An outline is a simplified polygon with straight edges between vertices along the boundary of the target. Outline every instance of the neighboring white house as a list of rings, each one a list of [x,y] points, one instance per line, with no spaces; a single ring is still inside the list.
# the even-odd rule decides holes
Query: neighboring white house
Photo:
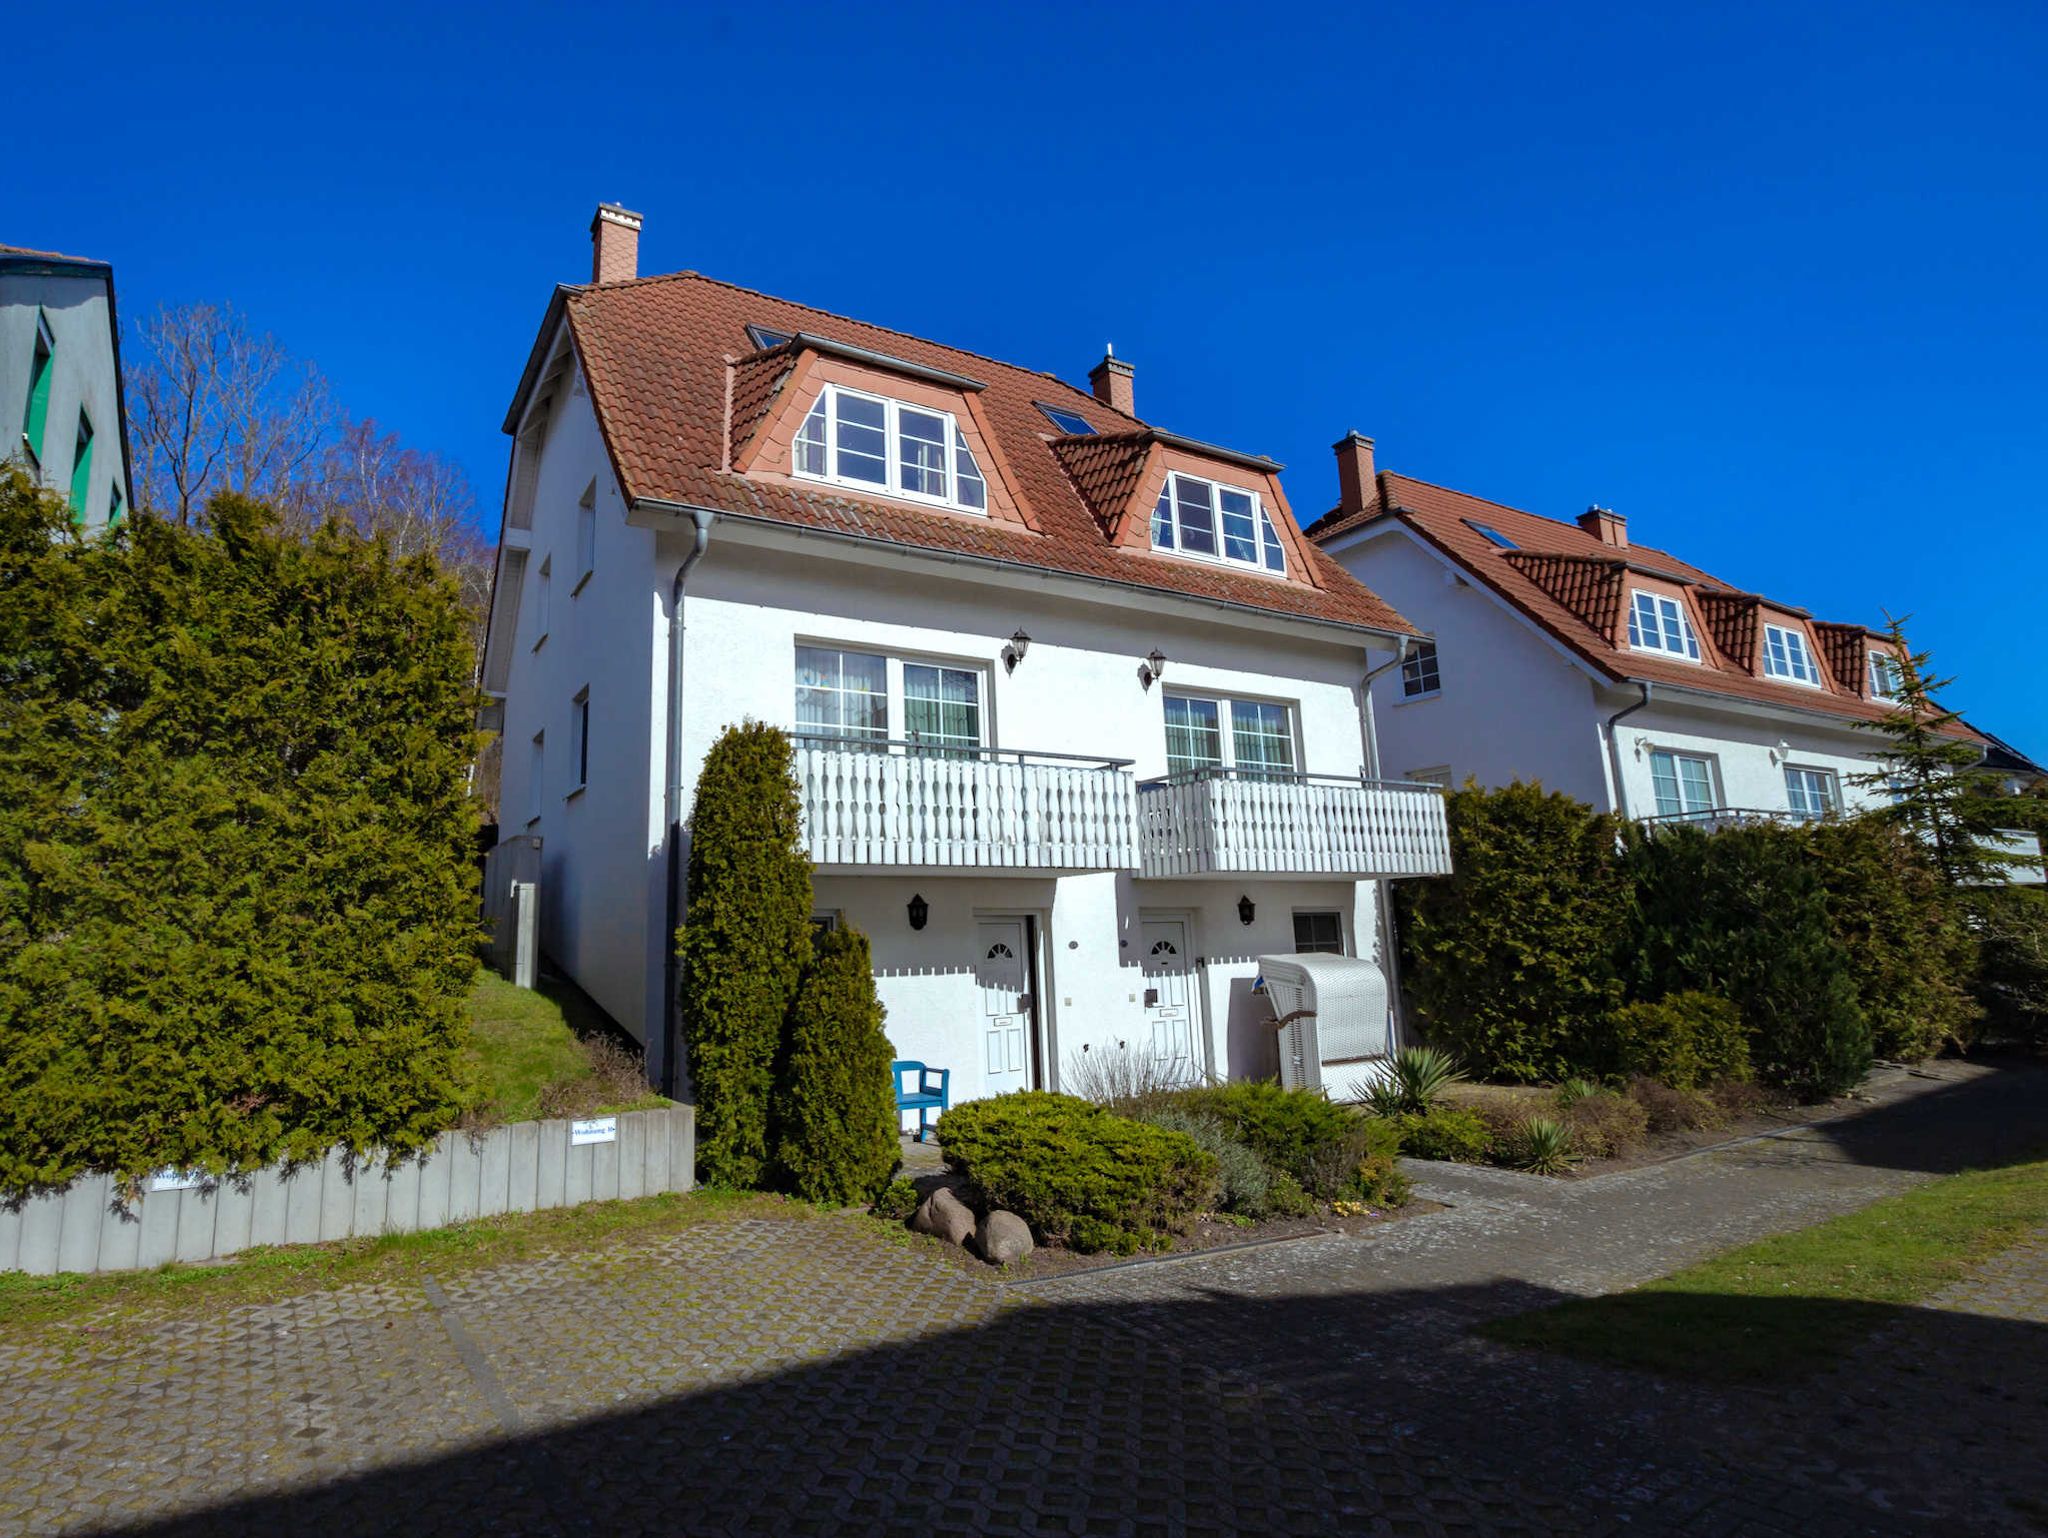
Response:
[[[112,269],[104,262],[0,244],[0,426],[7,433],[0,460],[12,460],[44,487],[68,498],[76,520],[87,527],[101,527],[122,517],[131,502]]]
[[[705,753],[724,728],[751,716],[793,732],[819,922],[857,924],[869,937],[896,1054],[952,1069],[955,1099],[1060,1082],[1082,1054],[1128,1048],[1198,1073],[1270,1073],[1277,1057],[1252,958],[1297,950],[1379,951],[1386,879],[1448,866],[1441,798],[1432,788],[1379,784],[1367,674],[1391,663],[1410,625],[1299,534],[1271,461],[1178,437],[1135,417],[1130,365],[1105,357],[1088,394],[1050,377],[688,273],[635,280],[639,216],[607,205],[593,222],[594,282],[555,291],[505,424],[514,441],[485,666],[491,721],[504,735],[501,830],[540,837],[542,948],[646,1047],[656,1082],[677,1085],[672,944],[692,791]]]
[[[1372,687],[1387,773],[1448,783],[1534,781],[1627,817],[1716,822],[1738,813],[1809,817],[1859,808],[1885,796],[1884,786],[1860,783],[1880,742],[1866,727],[1885,713],[1899,675],[1887,637],[1859,626],[1817,620],[1803,610],[1729,585],[1666,552],[1631,542],[1624,519],[1597,507],[1570,523],[1542,517],[1390,472],[1374,472],[1372,441],[1354,433],[1338,444],[1340,505],[1310,528],[1312,539],[1420,626],[1429,639]]]

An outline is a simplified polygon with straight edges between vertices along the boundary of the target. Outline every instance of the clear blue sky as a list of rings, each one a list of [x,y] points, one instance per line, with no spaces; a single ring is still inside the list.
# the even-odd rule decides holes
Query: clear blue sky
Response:
[[[1082,380],[1107,339],[1136,364],[1140,412],[1180,431],[1277,456],[1304,519],[1335,501],[1330,444],[1350,427],[1376,436],[1381,464],[1554,516],[1612,504],[1639,538],[1825,617],[1870,622],[1903,610],[1979,722],[2048,756],[2048,691],[2040,662],[2048,459],[2048,9],[2002,5],[1347,7],[1320,18],[1262,5],[1243,20],[1208,8],[899,6],[391,7],[44,7],[35,51],[94,67],[14,70],[10,122],[58,153],[5,182],[0,240],[111,258],[130,320],[162,302],[225,298],[328,372],[344,405],[464,464],[494,531],[506,457],[498,425],[553,282],[587,279],[589,213],[606,198],[645,212],[642,271],[691,268]]]

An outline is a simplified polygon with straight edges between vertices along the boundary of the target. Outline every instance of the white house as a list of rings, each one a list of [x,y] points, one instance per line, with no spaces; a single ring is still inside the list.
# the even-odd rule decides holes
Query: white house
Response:
[[[1321,547],[1417,623],[1428,639],[1372,686],[1387,770],[1406,778],[1493,785],[1528,779],[1628,817],[1714,822],[1736,815],[1818,816],[1863,806],[1887,792],[1866,782],[1880,741],[1866,728],[1885,713],[1899,669],[1887,636],[1860,626],[1818,620],[1800,608],[1733,587],[1671,554],[1632,542],[1624,518],[1595,507],[1573,523],[1542,517],[1374,467],[1372,440],[1354,433],[1337,444],[1340,504],[1309,530]]]
[[[514,444],[484,673],[504,748],[501,828],[540,838],[542,948],[647,1048],[657,1082],[678,1083],[673,950],[691,795],[705,752],[726,726],[753,717],[793,732],[819,922],[855,924],[869,935],[896,1054],[952,1069],[955,1099],[1060,1083],[1083,1054],[1127,1048],[1216,1075],[1270,1071],[1275,1054],[1252,958],[1296,949],[1378,953],[1386,879],[1448,867],[1441,798],[1432,788],[1380,783],[1368,677],[1393,663],[1410,625],[1300,535],[1271,460],[1182,438],[1134,415],[1132,367],[1106,356],[1088,393],[1041,374],[688,273],[635,279],[640,216],[607,205],[593,222],[594,282],[555,291],[505,423]]]
[[[130,502],[130,485],[112,270],[107,262],[0,244],[0,422],[7,425],[0,460],[12,460],[40,485],[68,499],[77,523],[98,528],[121,518]]]

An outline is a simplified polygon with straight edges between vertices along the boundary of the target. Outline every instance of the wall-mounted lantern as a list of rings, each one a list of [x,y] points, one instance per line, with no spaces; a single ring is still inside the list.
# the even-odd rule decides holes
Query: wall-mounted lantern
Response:
[[[1236,905],[1241,924],[1249,926],[1253,923],[1255,916],[1255,905],[1248,895],[1241,895]]]
[[[1028,652],[1030,638],[1020,625],[1003,649],[1000,655],[1007,672],[1012,673]]]
[[[1149,691],[1152,683],[1163,678],[1164,669],[1168,659],[1162,651],[1155,647],[1138,667],[1138,676],[1142,689]]]
[[[919,893],[911,898],[907,906],[909,924],[913,931],[922,931],[926,926],[929,915],[929,905]]]

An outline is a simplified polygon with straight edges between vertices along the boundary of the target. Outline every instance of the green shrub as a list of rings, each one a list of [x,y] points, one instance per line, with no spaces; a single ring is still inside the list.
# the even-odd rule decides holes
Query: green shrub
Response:
[[[1562,1174],[1579,1159],[1569,1128],[1550,1118],[1532,1117],[1523,1124],[1511,1154],[1513,1165],[1528,1172],[1546,1175]]]
[[[1348,1197],[1373,1206],[1390,1207],[1405,1205],[1412,1190],[1408,1178],[1398,1167],[1397,1160],[1402,1150],[1399,1130],[1389,1122],[1376,1117],[1360,1118],[1359,1156],[1350,1176]]]
[[[282,535],[268,510],[234,496],[215,501],[205,533],[136,514],[116,536],[81,539],[63,506],[0,470],[0,1192],[19,1193],[94,1169],[130,1179],[167,1164],[219,1172],[341,1148],[415,1150],[457,1119],[476,1090],[461,1052],[475,961],[473,661],[457,591],[431,563],[334,527],[303,541]]]
[[[891,1068],[893,1051],[883,1031],[884,1012],[874,989],[869,941],[861,931],[842,926],[818,941],[790,1011],[787,1057],[777,1083],[774,1105],[780,1170],[794,1193],[808,1200],[841,1205],[869,1199],[888,1179],[898,1159],[898,1122]]]
[[[1978,969],[1977,942],[1928,853],[1909,833],[1874,816],[1814,823],[1805,834],[1817,858],[1833,936],[1846,955],[1877,1055],[1914,1062],[1931,1056],[1947,1044],[1967,1045],[1983,1012],[1970,990]]]
[[[1271,1170],[1267,1202],[1267,1216],[1272,1217],[1300,1217],[1312,1215],[1316,1210],[1316,1202],[1294,1177],[1283,1171]]]
[[[1559,1109],[1568,1109],[1579,1101],[1600,1091],[1600,1086],[1595,1081],[1581,1077],[1572,1077],[1558,1085],[1555,1096]]]
[[[1570,1133],[1575,1150],[1589,1158],[1612,1158],[1626,1154],[1642,1144],[1649,1128],[1647,1110],[1635,1100],[1607,1089],[1597,1089],[1560,1104],[1559,1120]]]
[[[1636,939],[1640,995],[1659,998],[1691,989],[1730,999],[1750,1031],[1750,1056],[1760,1077],[1809,1100],[1823,1099],[1856,1083],[1872,1061],[1872,1029],[1862,1010],[1850,957],[1835,936],[1821,868],[1802,829],[1756,822],[1710,833],[1683,826],[1631,831],[1629,864],[1636,881],[1639,922]]]
[[[1428,1046],[1409,1046],[1398,1049],[1389,1061],[1386,1075],[1366,1086],[1364,1097],[1375,1113],[1383,1116],[1401,1112],[1419,1112],[1438,1102],[1448,1088],[1463,1081],[1465,1077],[1450,1054]]]
[[[914,1214],[921,1201],[916,1184],[907,1178],[897,1178],[890,1181],[875,1195],[870,1208],[872,1216],[888,1222],[905,1222]]]
[[[1250,1148],[1275,1172],[1285,1171],[1310,1195],[1325,1201],[1352,1196],[1357,1168],[1369,1150],[1371,1118],[1309,1090],[1288,1090],[1271,1081],[1237,1081],[1182,1090],[1173,1099],[1181,1108],[1219,1119],[1235,1139]]]
[[[1985,1033],[2006,1044],[2048,1049],[2048,889],[2005,887],[1984,889],[1961,894],[1961,905],[1980,947],[1980,965],[1974,984],[1976,997],[1985,1011]]]
[[[1448,796],[1453,875],[1397,884],[1404,977],[1416,1020],[1430,1040],[1453,1053],[1468,1070],[1488,1079],[1548,1080],[1601,1066],[1592,1060],[1608,1019],[1624,997],[1615,944],[1627,928],[1631,894],[1617,854],[1617,823],[1569,797],[1520,782],[1495,791],[1469,786]]]
[[[1749,1040],[1738,1009],[1726,999],[1696,991],[1680,991],[1658,1001],[1631,1004],[1615,1012],[1613,1030],[1617,1071],[1645,1075],[1679,1089],[1694,1089],[1711,1080],[1750,1078]]]
[[[1486,1157],[1495,1158],[1500,1150],[1512,1144],[1518,1136],[1523,1125],[1536,1110],[1538,1102],[1529,1097],[1500,1091],[1490,1091],[1475,1094],[1461,1101],[1459,1107],[1477,1118],[1485,1132]]]
[[[1721,1125],[1726,1118],[1720,1104],[1710,1093],[1695,1089],[1681,1090],[1644,1076],[1636,1076],[1629,1081],[1628,1097],[1643,1110],[1647,1131],[1660,1134],[1677,1131],[1706,1129]]]
[[[1216,1117],[1173,1106],[1163,1106],[1136,1115],[1135,1119],[1160,1128],[1185,1134],[1216,1161],[1219,1186],[1219,1210],[1255,1220],[1268,1214],[1272,1172],[1252,1149],[1232,1137],[1223,1122]]]
[[[697,784],[691,823],[687,912],[677,935],[682,970],[680,1016],[696,1105],[698,1174],[710,1184],[758,1187],[769,1172],[771,1096],[789,1008],[812,951],[810,868],[800,843],[800,813],[789,739],[773,728],[753,721],[727,729],[708,753]]]
[[[1425,1112],[1396,1114],[1383,1120],[1398,1133],[1402,1153],[1419,1159],[1464,1162],[1478,1162],[1486,1156],[1491,1140],[1487,1126],[1473,1111],[1440,1104]]]
[[[952,1107],[939,1119],[938,1134],[946,1163],[968,1180],[981,1204],[1016,1212],[1041,1238],[1065,1243],[1078,1250],[1113,1250],[1121,1253],[1162,1244],[1166,1233],[1185,1230],[1193,1216],[1215,1205],[1217,1162],[1186,1135],[1133,1121],[1071,1096],[1026,1090]]]

